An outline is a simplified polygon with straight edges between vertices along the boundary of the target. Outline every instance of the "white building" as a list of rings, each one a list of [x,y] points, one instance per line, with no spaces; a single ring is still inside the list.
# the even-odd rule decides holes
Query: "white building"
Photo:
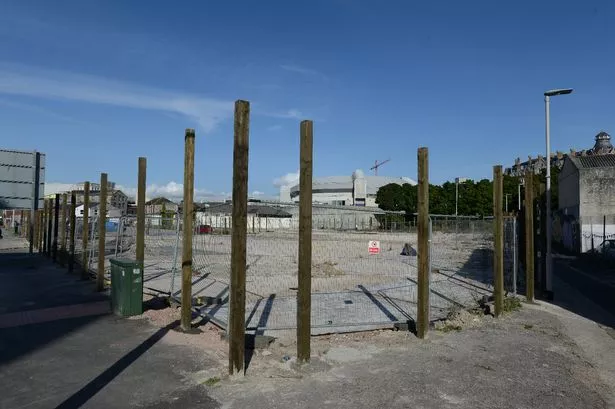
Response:
[[[313,202],[316,203],[346,206],[354,206],[373,207],[377,206],[375,202],[377,192],[380,187],[393,183],[401,185],[407,183],[412,185],[416,185],[415,181],[406,177],[367,176],[360,170],[356,170],[352,175],[346,176],[331,176],[313,179],[312,188]],[[282,186],[280,189],[280,201],[284,203],[291,202],[298,202],[300,193],[299,184],[292,186]]]

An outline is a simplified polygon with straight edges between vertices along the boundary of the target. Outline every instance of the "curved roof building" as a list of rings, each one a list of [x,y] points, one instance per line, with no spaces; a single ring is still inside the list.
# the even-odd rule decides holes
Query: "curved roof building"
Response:
[[[352,175],[344,176],[331,176],[314,178],[312,186],[313,202],[317,203],[348,206],[376,206],[375,200],[378,189],[383,186],[388,184],[395,183],[401,185],[407,183],[412,185],[416,185],[415,181],[407,177],[370,176],[366,176],[362,170],[356,170]],[[280,202],[298,202],[300,194],[299,184],[292,186],[283,186],[280,190]]]

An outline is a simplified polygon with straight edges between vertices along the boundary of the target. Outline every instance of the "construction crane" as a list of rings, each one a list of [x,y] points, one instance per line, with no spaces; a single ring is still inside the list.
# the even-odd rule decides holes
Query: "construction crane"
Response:
[[[388,159],[386,160],[379,162],[376,159],[375,164],[374,166],[370,168],[370,170],[374,170],[374,173],[376,177],[378,174],[378,168],[384,164],[390,161],[392,159]]]

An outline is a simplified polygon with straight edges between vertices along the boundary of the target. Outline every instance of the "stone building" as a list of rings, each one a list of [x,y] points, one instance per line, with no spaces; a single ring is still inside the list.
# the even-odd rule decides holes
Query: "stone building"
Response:
[[[597,247],[606,238],[615,237],[615,150],[610,140],[610,135],[605,132],[600,132],[595,138],[595,144],[593,148],[579,152],[572,151],[565,159],[559,177],[559,211],[555,218],[560,218],[559,223],[555,220],[554,233],[554,239],[561,242],[571,250],[585,252]]]
[[[107,205],[119,209],[123,215],[127,215],[128,203],[128,196],[120,190],[115,188],[115,183],[111,182],[108,182],[107,193]],[[100,184],[96,183],[90,183],[89,196],[90,203],[94,204],[100,202]],[[77,203],[83,203],[84,199],[84,184],[81,183],[76,185],[74,190],[76,194]]]

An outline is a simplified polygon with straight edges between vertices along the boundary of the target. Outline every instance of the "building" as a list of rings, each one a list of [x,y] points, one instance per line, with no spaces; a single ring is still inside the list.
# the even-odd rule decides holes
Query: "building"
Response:
[[[116,208],[112,206],[107,208],[107,218],[112,219],[119,219],[122,215],[121,209]],[[95,203],[89,205],[89,212],[88,217],[94,217],[98,216],[98,212],[99,204]],[[75,207],[75,216],[79,218],[79,217],[83,217],[84,204]]]
[[[376,207],[376,195],[380,187],[393,183],[401,185],[407,183],[412,185],[416,185],[415,181],[406,177],[367,176],[360,170],[356,170],[352,175],[346,176],[332,176],[313,179],[312,187],[313,203],[343,206]],[[292,186],[284,186],[280,188],[280,202],[286,203],[291,202],[298,202],[300,193],[299,184]]]
[[[128,196],[120,190],[115,188],[115,183],[109,181],[107,189],[107,205],[118,209],[122,212],[122,216],[128,214]],[[89,199],[90,203],[98,203],[100,200],[100,184],[96,183],[90,183],[89,194]],[[73,191],[76,193],[76,199],[77,203],[84,203],[84,183],[78,183]]]
[[[566,157],[558,179],[559,209],[556,219],[554,230],[554,239],[561,242],[565,247],[578,252],[585,252],[597,247],[607,237],[615,237],[615,152],[609,136],[606,132],[600,132],[595,138],[595,144],[593,148]]]
[[[610,141],[610,135],[603,131],[602,131],[595,136],[596,144],[593,148],[587,150],[577,151],[571,148],[568,154],[559,151],[551,154],[551,166],[561,170],[567,157],[572,156],[578,157],[596,154],[596,145],[602,154],[611,153],[615,153]],[[529,156],[527,161],[521,162],[520,158],[516,158],[514,166],[505,169],[505,174],[518,177],[524,176],[527,169],[529,169],[535,174],[539,174],[546,169],[546,157],[539,155],[535,158]]]
[[[178,211],[179,205],[164,197],[158,197],[160,198],[155,198],[145,203],[145,214],[154,215],[160,215],[163,210],[174,213]]]
[[[46,158],[45,154],[34,151],[21,151],[4,149],[0,149],[0,209],[24,209],[41,208],[43,205],[43,200],[46,166]]]

